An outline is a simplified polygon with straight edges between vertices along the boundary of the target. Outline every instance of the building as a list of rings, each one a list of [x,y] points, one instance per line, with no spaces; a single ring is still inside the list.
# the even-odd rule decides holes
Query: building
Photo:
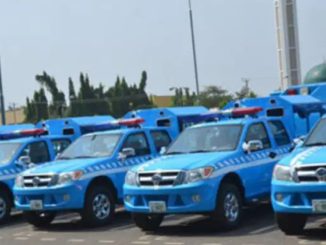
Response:
[[[296,0],[275,0],[275,16],[276,22],[277,44],[277,49],[279,68],[279,73],[281,84],[282,89],[284,89],[291,85],[301,84],[300,56],[299,51],[298,30],[297,17]]]

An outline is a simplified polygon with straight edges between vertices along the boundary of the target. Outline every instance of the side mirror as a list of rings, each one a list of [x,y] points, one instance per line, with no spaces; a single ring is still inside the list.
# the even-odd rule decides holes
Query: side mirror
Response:
[[[32,162],[31,163],[31,158],[28,156],[23,156],[19,157],[19,158],[17,162],[17,165],[24,167],[28,167]]]
[[[161,155],[165,154],[167,152],[167,148],[168,147],[165,146],[161,147],[160,152]]]
[[[258,140],[252,140],[247,143],[244,143],[243,146],[242,145],[244,151],[249,153],[252,152],[256,151],[261,150],[263,149],[263,145],[262,141]]]
[[[299,137],[294,139],[291,146],[290,151],[290,152],[294,150],[296,148],[302,146],[306,138],[306,136],[301,136]]]
[[[119,154],[119,159],[123,160],[127,158],[132,157],[136,155],[135,149],[133,148],[123,148]]]

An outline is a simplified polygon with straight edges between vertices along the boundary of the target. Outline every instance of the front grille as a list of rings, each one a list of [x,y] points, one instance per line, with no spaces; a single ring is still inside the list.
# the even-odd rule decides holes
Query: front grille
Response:
[[[176,184],[176,182],[180,177],[181,176],[180,171],[162,171],[160,172],[142,172],[138,173],[138,182],[140,186],[170,186]]]
[[[57,180],[57,176],[52,174],[44,174],[40,175],[29,175],[23,176],[23,181],[24,187],[47,187],[52,185],[55,184],[56,180]]]
[[[324,177],[319,174],[318,175],[318,170],[322,169],[323,167],[326,171],[326,164],[316,164],[310,165],[312,164],[304,166],[305,165],[298,166],[295,168],[295,172],[296,180],[299,182],[326,182],[326,174]]]

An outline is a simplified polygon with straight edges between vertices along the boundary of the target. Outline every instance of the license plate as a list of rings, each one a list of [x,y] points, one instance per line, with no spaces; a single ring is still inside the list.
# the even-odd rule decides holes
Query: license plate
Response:
[[[33,210],[42,210],[43,208],[43,201],[41,200],[31,200],[30,203],[30,208]]]
[[[312,200],[313,210],[316,213],[326,213],[326,200]]]
[[[166,211],[166,203],[163,201],[153,201],[149,202],[149,208],[151,213],[165,213]]]

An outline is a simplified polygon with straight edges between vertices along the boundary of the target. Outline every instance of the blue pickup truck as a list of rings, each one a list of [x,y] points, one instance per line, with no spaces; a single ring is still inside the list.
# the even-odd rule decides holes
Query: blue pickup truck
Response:
[[[242,207],[247,204],[269,196],[273,169],[277,161],[289,153],[292,141],[286,128],[281,119],[243,117],[245,118],[222,120],[218,122],[212,122],[193,126],[186,129],[167,150],[163,156],[133,168],[127,173],[124,188],[124,201],[126,209],[131,212],[136,225],[143,230],[154,230],[159,227],[165,215],[174,214],[196,213],[210,215],[217,225],[230,229],[235,228],[240,223],[242,212]],[[240,116],[240,112],[236,116]]]
[[[67,211],[79,212],[85,224],[91,226],[107,224],[113,219],[116,205],[123,202],[123,196],[122,189],[126,172],[132,167],[154,158],[158,157],[160,150],[170,144],[173,139],[167,129],[161,127],[149,128],[130,128],[133,119],[128,119],[125,125],[130,127],[83,135],[66,149],[57,160],[28,170],[16,178],[16,184],[14,190],[16,208],[23,211],[27,221],[35,226],[44,226],[50,224],[55,217],[57,212]]]
[[[326,117],[324,116],[317,124],[303,142],[300,142],[294,151],[287,157],[278,162],[274,170],[272,185],[272,202],[279,228],[286,234],[301,234],[309,216],[320,215],[326,215],[326,153],[325,149],[326,143]]]
[[[14,202],[13,194],[12,190],[15,182],[15,177],[28,168],[47,162],[54,160],[56,156],[62,152],[71,142],[70,136],[55,136],[47,135],[41,136],[45,131],[38,129],[28,129],[19,131],[9,132],[8,131],[0,133],[0,212],[0,223],[6,222],[10,216],[11,210],[13,206]]]

